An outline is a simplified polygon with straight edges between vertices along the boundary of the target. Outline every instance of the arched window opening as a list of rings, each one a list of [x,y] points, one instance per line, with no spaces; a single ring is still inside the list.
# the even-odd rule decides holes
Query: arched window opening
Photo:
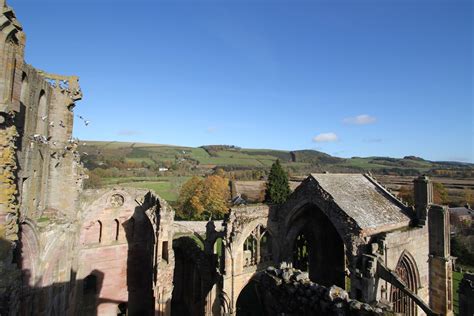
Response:
[[[115,241],[118,241],[119,239],[119,221],[116,219],[114,220],[116,228],[115,235]]]
[[[37,134],[43,135],[41,136],[47,137],[47,128],[49,123],[48,119],[48,115],[47,102],[46,95],[44,90],[43,89],[40,93],[38,108],[37,129],[36,128]]]
[[[26,120],[27,106],[26,106],[28,91],[28,82],[26,74],[23,71],[22,77],[20,95],[20,107],[18,115],[16,117],[17,125],[19,134],[18,143],[17,147],[19,147],[23,146],[21,144],[26,133]]]
[[[99,230],[98,233],[99,233],[98,236],[98,242],[101,243],[102,239],[102,223],[101,221],[97,221]]]
[[[243,251],[244,257],[243,259],[244,267],[248,267],[256,264],[257,263],[256,259],[257,255],[256,253],[257,249],[257,239],[252,234],[247,237],[247,238],[244,243],[243,247],[244,253]]]
[[[20,97],[20,101],[24,106],[27,102],[28,90],[28,78],[25,72],[24,74],[23,72],[22,77],[21,90]]]
[[[309,247],[307,237],[302,233],[296,237],[293,253],[293,266],[298,269],[302,271],[308,271],[309,269]]]
[[[162,244],[162,258],[167,264],[169,261],[169,246],[168,241],[163,241]]]
[[[272,261],[273,257],[272,256],[272,238],[268,231],[261,227],[260,234],[260,240],[259,244],[260,254],[260,258],[259,262],[263,263],[264,262]]]
[[[294,215],[289,223],[289,228],[287,237],[290,242],[287,250],[285,250],[286,256],[291,258],[295,268],[308,272],[310,280],[319,284],[326,286],[336,285],[342,288],[346,287],[345,280],[345,262],[346,252],[344,243],[334,224],[324,212],[316,204],[308,203],[294,211]]]
[[[415,263],[405,252],[400,259],[395,270],[395,271],[405,284],[413,293],[417,294],[418,282],[418,272]],[[417,316],[417,306],[413,300],[406,294],[402,292],[398,287],[392,286],[391,293],[391,301],[394,312],[404,315],[411,316]]]

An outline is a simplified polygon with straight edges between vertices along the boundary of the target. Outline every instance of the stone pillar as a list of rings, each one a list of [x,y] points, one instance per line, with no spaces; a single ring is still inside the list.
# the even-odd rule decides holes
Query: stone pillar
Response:
[[[474,274],[466,273],[463,278],[459,286],[459,315],[474,315]]]
[[[436,312],[443,315],[453,315],[453,302],[452,279],[452,262],[450,254],[450,232],[449,213],[447,207],[443,206],[434,205],[429,208],[428,217],[429,239],[429,276],[430,306]]]
[[[429,178],[425,176],[420,176],[414,180],[414,195],[416,215],[419,225],[424,226],[426,222],[427,215],[427,211],[430,205],[433,201],[433,191],[432,184]]]

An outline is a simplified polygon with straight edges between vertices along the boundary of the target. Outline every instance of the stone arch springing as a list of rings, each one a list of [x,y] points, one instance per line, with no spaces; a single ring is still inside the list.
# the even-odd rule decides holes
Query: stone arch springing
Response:
[[[417,291],[420,284],[418,268],[414,259],[408,251],[404,251],[401,256],[396,267],[395,271],[405,284],[413,293],[417,294]],[[390,299],[394,313],[410,316],[417,316],[417,306],[412,299],[398,288],[392,285],[390,295]]]
[[[118,241],[119,240],[120,224],[118,220],[119,219],[114,219],[115,227],[115,241]]]

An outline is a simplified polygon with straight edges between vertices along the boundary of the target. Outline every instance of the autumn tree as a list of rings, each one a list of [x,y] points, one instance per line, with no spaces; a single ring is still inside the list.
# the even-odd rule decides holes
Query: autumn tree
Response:
[[[211,214],[213,218],[222,219],[228,210],[228,202],[230,198],[229,181],[225,178],[219,175],[212,175],[205,178],[203,185],[203,194],[202,198],[205,210],[210,216]]]
[[[199,218],[204,210],[204,206],[202,202],[203,179],[194,176],[182,185],[178,199],[178,204],[181,215],[188,219],[195,219]]]
[[[273,164],[270,171],[266,185],[266,201],[271,203],[278,204],[283,204],[287,199],[291,192],[289,187],[289,183],[287,173],[283,169],[281,165],[279,159]]]
[[[222,219],[224,215],[228,210],[228,204],[230,197],[229,183],[227,179],[219,175],[211,175],[203,179],[194,176],[183,185],[180,192],[178,200],[178,204],[181,215],[188,219],[207,219],[210,215],[215,219]]]

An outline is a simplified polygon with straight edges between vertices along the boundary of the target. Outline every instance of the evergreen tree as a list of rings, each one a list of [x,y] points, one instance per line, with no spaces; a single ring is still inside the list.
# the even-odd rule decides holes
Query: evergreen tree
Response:
[[[272,165],[266,186],[266,201],[271,203],[278,204],[283,204],[287,199],[291,192],[289,186],[288,177],[286,173],[283,169],[281,165],[279,160],[275,160],[277,161]]]

